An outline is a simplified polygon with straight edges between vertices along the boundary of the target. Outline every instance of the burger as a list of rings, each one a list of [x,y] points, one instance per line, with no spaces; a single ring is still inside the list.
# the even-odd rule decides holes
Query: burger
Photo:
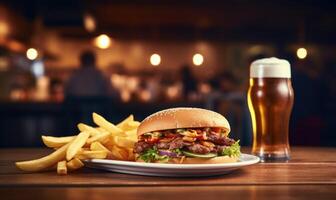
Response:
[[[235,162],[239,161],[240,153],[240,149],[239,142],[229,138],[230,126],[225,117],[218,113],[209,110],[197,108],[185,108],[181,107],[168,109],[157,112],[149,116],[143,120],[137,130],[138,140],[134,147],[137,162],[164,163],[197,164],[209,164]]]

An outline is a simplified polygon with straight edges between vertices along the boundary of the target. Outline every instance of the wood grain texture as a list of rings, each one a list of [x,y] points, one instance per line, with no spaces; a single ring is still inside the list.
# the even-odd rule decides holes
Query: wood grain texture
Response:
[[[17,185],[24,186],[38,185],[51,186],[63,186],[61,185],[73,186],[150,186],[207,185],[243,185],[298,184],[336,184],[336,148],[294,148],[292,155],[292,160],[287,163],[261,163],[241,169],[227,175],[202,178],[171,178],[151,177],[113,173],[84,168],[67,176],[58,176],[55,171],[36,173],[28,173],[20,171],[14,167],[14,162],[17,160],[31,159],[39,157],[48,153],[43,149],[24,149],[0,150],[0,185],[5,186],[13,186]],[[244,149],[246,153],[249,149]]]
[[[227,175],[202,178],[169,178],[138,176],[101,171],[85,168],[65,176],[58,176],[55,171],[36,173],[26,173],[15,169],[14,161],[32,159],[45,155],[51,151],[44,149],[0,149],[0,194],[11,199],[101,199],[108,197],[115,199],[182,199],[216,199],[223,197],[230,199],[269,199],[271,195],[273,199],[336,199],[336,148],[292,148],[292,160],[287,163],[261,163],[244,168]],[[249,152],[248,148],[244,148],[243,152]]]
[[[303,199],[301,200],[313,199],[334,200],[336,195],[336,185],[327,185],[319,187],[315,185],[300,185],[290,186],[286,185],[276,186],[265,186],[204,186],[182,187],[177,186],[169,187],[164,187],[160,186],[155,188],[149,187],[86,187],[82,188],[70,187],[46,187],[38,188],[34,187],[16,188],[0,188],[0,194],[4,197],[10,197],[7,199],[30,200],[42,199],[55,200],[73,200],[80,199],[101,200],[105,199],[128,200],[180,200],[195,200],[202,199],[211,200],[226,199],[230,200],[237,199],[264,200]]]

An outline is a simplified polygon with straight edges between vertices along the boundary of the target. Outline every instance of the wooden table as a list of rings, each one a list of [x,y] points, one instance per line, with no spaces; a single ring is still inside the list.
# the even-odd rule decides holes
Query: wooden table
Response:
[[[230,174],[221,176],[202,178],[171,178],[151,177],[112,173],[87,169],[83,169],[65,176],[59,176],[55,172],[29,173],[18,171],[14,165],[14,161],[19,160],[32,159],[46,154],[48,150],[42,149],[0,149],[0,199],[48,199],[52,200],[79,199],[144,199],[148,200],[153,199],[185,200],[192,199],[273,199],[336,199],[336,148],[292,148],[292,161],[285,163],[261,163],[238,170]],[[249,152],[247,148],[242,151]]]

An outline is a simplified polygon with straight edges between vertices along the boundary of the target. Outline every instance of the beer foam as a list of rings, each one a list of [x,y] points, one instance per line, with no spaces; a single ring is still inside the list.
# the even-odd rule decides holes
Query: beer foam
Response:
[[[291,73],[290,64],[287,60],[281,59],[279,59],[275,57],[270,57],[272,58],[266,58],[257,60],[251,63],[250,70],[250,77],[253,78],[261,78],[265,77],[276,78],[291,78]]]

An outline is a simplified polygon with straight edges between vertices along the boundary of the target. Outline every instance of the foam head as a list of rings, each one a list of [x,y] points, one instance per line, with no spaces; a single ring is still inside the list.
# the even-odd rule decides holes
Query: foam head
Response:
[[[276,57],[272,57],[270,58],[266,58],[257,60],[251,63],[250,70],[250,77],[253,78],[262,78],[266,77],[273,78],[291,78],[291,73],[290,64],[287,60],[275,58]]]

